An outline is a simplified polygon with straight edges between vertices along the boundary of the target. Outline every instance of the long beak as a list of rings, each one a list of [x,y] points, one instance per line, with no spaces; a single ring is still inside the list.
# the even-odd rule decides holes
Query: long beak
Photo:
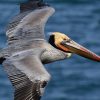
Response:
[[[67,41],[63,40],[65,41],[61,42],[62,45],[70,50],[70,52],[77,54],[84,57],[95,61],[100,62],[100,56],[98,55],[97,55],[84,47],[78,44],[72,40]]]

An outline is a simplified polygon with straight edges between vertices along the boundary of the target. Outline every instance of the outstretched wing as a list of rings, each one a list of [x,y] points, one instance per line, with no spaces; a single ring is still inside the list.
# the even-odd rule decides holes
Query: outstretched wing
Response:
[[[13,85],[15,89],[15,100],[40,100],[41,97],[43,93],[43,91],[46,85],[50,78],[50,76],[44,67],[39,58],[40,58],[40,55],[41,51],[42,50],[38,49],[39,52],[36,52],[38,51],[34,49],[36,48],[33,48],[27,52],[24,49],[23,51],[17,50],[16,53],[15,53],[11,51],[11,53],[12,55],[8,58],[7,59],[3,64]],[[45,24],[49,17],[53,14],[54,10],[52,7],[45,6],[34,10],[30,10],[30,9],[26,11],[22,12],[11,21],[8,27],[6,34],[8,38],[8,42],[19,43],[22,45],[23,41],[27,43],[28,40],[37,39],[44,39],[44,28]],[[18,49],[20,49],[20,46],[17,48],[15,44],[12,45]],[[34,50],[30,53],[28,52],[32,50]]]
[[[6,70],[9,77],[13,85],[15,90],[14,99],[15,100],[40,100],[40,99],[44,92],[45,87],[48,82],[50,78],[50,76],[46,70],[45,69],[38,57],[30,55],[30,56],[18,58],[16,59],[13,58],[9,60],[7,60],[3,63],[5,70]]]
[[[6,34],[8,36],[8,40],[10,41],[19,40],[27,40],[31,39],[29,40],[36,38],[44,39],[44,28],[45,24],[50,16],[54,13],[54,8],[46,6],[44,6],[44,7],[33,10],[29,10],[21,13],[12,20],[8,26],[8,28]]]

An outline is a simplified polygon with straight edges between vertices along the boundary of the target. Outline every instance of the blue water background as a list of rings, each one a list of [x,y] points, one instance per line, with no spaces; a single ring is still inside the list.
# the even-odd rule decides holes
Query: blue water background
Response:
[[[50,74],[52,75],[52,79],[49,83],[43,98],[41,99],[44,100],[100,100],[100,63],[94,62],[78,56],[77,55],[73,55],[70,59],[68,59],[50,64],[45,66]],[[100,55],[100,0],[46,0],[56,9],[56,13],[52,16],[50,20],[49,20],[45,30],[45,33],[51,31],[49,32],[55,31],[59,31],[64,33],[70,37],[77,42],[81,44],[91,50]],[[14,16],[19,12],[18,5],[12,4],[0,4],[0,48],[6,47],[6,41],[5,32],[6,28],[5,28],[10,19]],[[7,77],[7,74],[3,71],[3,66],[0,66],[0,100],[13,100],[13,89],[11,84]]]

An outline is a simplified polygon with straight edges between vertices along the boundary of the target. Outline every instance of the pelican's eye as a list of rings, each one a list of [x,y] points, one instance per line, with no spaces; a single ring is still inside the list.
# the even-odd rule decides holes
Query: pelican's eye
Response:
[[[64,39],[64,40],[69,43],[73,40],[70,39],[66,39],[68,40]]]

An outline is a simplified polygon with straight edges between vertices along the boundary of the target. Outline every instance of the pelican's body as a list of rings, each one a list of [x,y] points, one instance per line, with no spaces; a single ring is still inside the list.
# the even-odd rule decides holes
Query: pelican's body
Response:
[[[50,75],[46,70],[43,65],[43,64],[52,62],[62,59],[67,58],[67,55],[70,56],[66,53],[65,53],[62,51],[55,48],[45,40],[44,31],[44,27],[47,20],[54,12],[54,8],[46,6],[45,7],[39,8],[35,10],[23,11],[11,21],[8,27],[6,34],[8,38],[8,46],[5,51],[7,53],[4,53],[6,59],[3,63],[4,67],[7,72],[12,83],[15,88],[15,94],[14,99],[17,100],[39,100],[43,93],[43,90],[50,79]],[[26,89],[27,91],[24,90]]]
[[[50,75],[46,70],[43,65],[44,64],[52,62],[63,59],[68,58],[71,56],[71,53],[75,53],[83,56],[96,61],[100,61],[100,57],[93,53],[92,53],[88,50],[77,44],[64,34],[56,32],[57,33],[52,33],[52,34],[49,39],[49,43],[46,41],[44,33],[44,27],[48,19],[54,12],[55,11],[54,8],[48,6],[44,4],[43,4],[42,0],[30,0],[29,2],[25,4],[21,4],[20,10],[21,8],[21,13],[12,20],[9,25],[7,30],[6,34],[8,38],[8,47],[2,51],[2,55],[0,52],[0,60],[1,64],[3,62],[4,67],[7,72],[10,79],[15,89],[14,98],[14,100],[40,100],[41,96],[42,96],[46,85],[50,79],[51,76]],[[34,8],[34,9],[31,8],[35,7]]]

